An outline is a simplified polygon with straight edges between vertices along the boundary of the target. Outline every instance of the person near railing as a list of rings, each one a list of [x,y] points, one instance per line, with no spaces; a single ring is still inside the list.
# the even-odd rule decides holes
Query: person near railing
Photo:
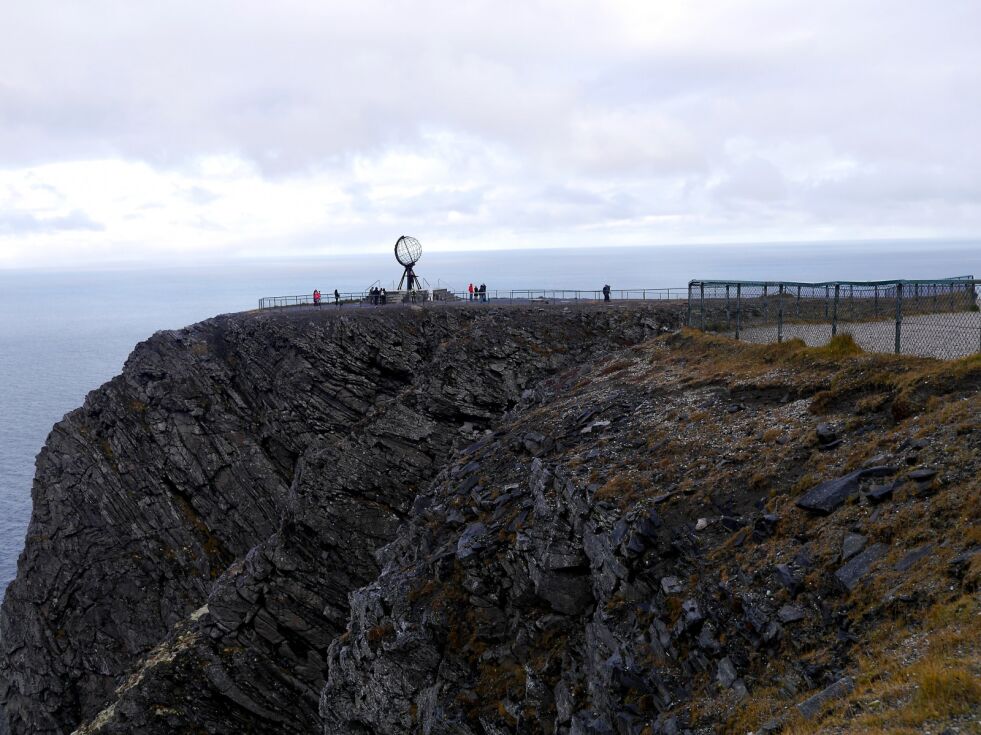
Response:
[[[313,293],[313,301],[315,305],[319,306],[321,302],[321,293],[319,289],[315,289]]]
[[[381,305],[385,305],[387,301],[387,294],[386,289],[382,286],[379,293],[379,297]]]
[[[604,302],[610,302],[611,298],[611,288],[609,284],[605,284],[602,289],[603,296],[604,298]]]
[[[469,300],[472,301],[474,300],[474,293],[475,291],[473,283],[471,282],[468,287]]]
[[[340,306],[341,304],[339,291],[335,288],[334,292],[335,304],[335,305]]]
[[[486,296],[487,288],[485,283],[481,283],[479,287],[480,302],[486,303],[487,299]]]

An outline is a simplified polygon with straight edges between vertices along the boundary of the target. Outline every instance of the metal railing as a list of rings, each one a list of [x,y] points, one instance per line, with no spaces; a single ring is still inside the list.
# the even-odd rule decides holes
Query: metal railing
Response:
[[[259,299],[259,309],[280,308],[307,305],[316,306],[313,294],[308,294],[298,295],[265,297]],[[348,292],[339,294],[341,303],[360,303],[365,296],[363,292]],[[335,305],[335,300],[333,293],[325,293],[321,295],[320,306]]]
[[[602,289],[583,290],[579,289],[520,289],[508,290],[488,289],[484,294],[437,289],[430,291],[420,291],[410,295],[403,292],[391,291],[387,293],[387,304],[404,303],[449,302],[484,303],[583,302],[604,301]],[[642,300],[684,300],[688,294],[688,288],[683,287],[659,288],[611,289],[610,295],[611,301]],[[259,309],[279,308],[314,305],[313,294],[266,297],[259,299]],[[363,305],[375,305],[368,290],[361,292],[341,293],[342,303],[357,303]],[[332,294],[324,293],[320,305],[334,305],[334,299]]]
[[[981,352],[981,313],[978,308],[981,282],[969,276],[944,279],[860,282],[846,281],[811,283],[780,281],[690,281],[688,289],[688,325],[701,329],[726,334],[737,339],[765,343],[798,337],[811,346],[824,344],[836,334],[850,334],[861,347],[868,351],[931,356],[946,359]]]

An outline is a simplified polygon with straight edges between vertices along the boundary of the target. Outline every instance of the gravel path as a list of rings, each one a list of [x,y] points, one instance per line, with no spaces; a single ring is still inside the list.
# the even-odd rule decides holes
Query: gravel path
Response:
[[[905,318],[902,323],[901,336],[901,354],[917,355],[949,359],[965,356],[981,351],[981,312],[961,312],[918,315]],[[895,347],[895,323],[890,321],[855,323],[838,323],[838,334],[849,333],[864,350],[872,352],[893,352]],[[784,324],[784,339],[801,338],[810,346],[826,345],[831,336],[831,323],[819,324]],[[777,341],[777,329],[775,325],[766,327],[750,327],[741,331],[740,339],[757,343],[768,343]]]

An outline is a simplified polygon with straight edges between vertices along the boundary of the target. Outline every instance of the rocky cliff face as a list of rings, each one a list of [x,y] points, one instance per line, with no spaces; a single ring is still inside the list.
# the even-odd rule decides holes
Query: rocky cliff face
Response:
[[[372,582],[379,573],[375,553],[413,513],[412,500],[427,488],[455,448],[480,441],[502,416],[548,377],[677,325],[679,311],[634,305],[630,308],[537,308],[329,310],[221,317],[178,332],[159,333],[135,349],[122,375],[88,396],[85,405],[56,426],[38,459],[32,518],[24,552],[0,613],[0,730],[12,733],[125,732],[311,732],[319,730],[318,703],[325,680],[328,645],[348,624],[350,592]]]
[[[331,644],[320,710],[326,735],[553,733],[643,735],[689,732],[972,732],[981,725],[981,614],[977,595],[981,569],[979,454],[981,362],[977,357],[951,364],[857,355],[846,338],[825,349],[809,350],[800,343],[755,348],[688,334],[631,348],[542,385],[509,413],[493,433],[459,451],[418,497],[395,541],[380,551],[381,576],[352,595],[349,629]]]

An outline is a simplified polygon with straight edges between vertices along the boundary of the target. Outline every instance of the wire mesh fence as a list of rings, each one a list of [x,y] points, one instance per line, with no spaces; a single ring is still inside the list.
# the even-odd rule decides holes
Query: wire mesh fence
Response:
[[[978,306],[981,282],[967,276],[948,279],[812,283],[790,282],[714,281],[690,281],[688,291],[688,325],[757,343],[780,342],[797,337],[812,346],[826,344],[835,334],[849,334],[866,351],[922,355],[948,359],[981,352],[981,313]]]

